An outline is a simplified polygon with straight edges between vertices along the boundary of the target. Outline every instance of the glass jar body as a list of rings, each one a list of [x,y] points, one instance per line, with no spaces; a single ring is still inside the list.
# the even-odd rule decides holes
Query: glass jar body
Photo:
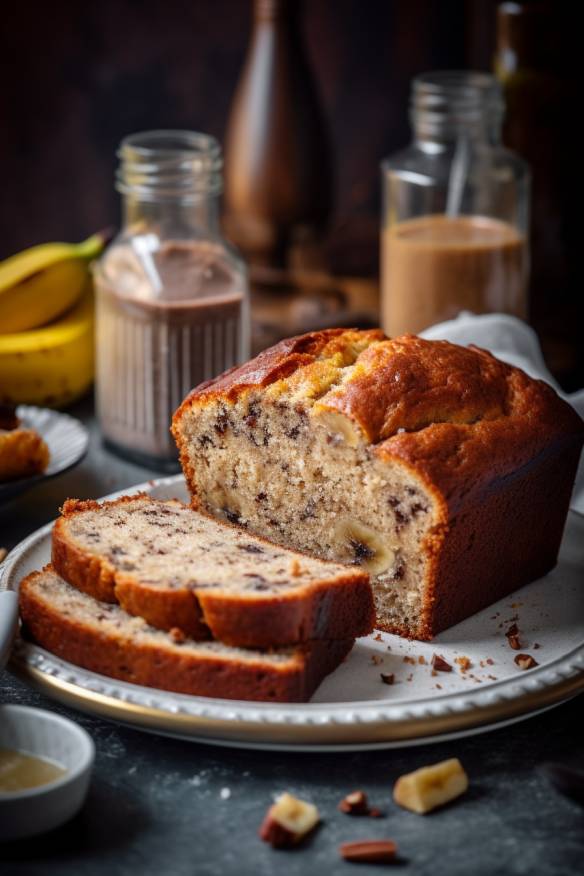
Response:
[[[459,117],[442,131],[436,122],[427,126],[418,117],[415,139],[411,146],[382,163],[383,207],[381,237],[382,317],[384,329],[393,336],[409,332],[418,332],[434,323],[453,318],[463,310],[481,313],[499,311],[527,318],[527,298],[529,198],[529,174],[527,166],[518,156],[501,146],[496,127],[481,119],[468,125]]]
[[[119,185],[124,195],[124,224],[121,232],[105,252],[95,271],[96,301],[97,409],[104,440],[118,453],[155,468],[174,471],[177,467],[177,450],[169,430],[172,414],[193,387],[244,361],[249,355],[249,308],[247,275],[241,259],[220,234],[218,219],[218,197],[207,179],[202,191],[176,192],[176,178],[163,190],[141,190],[139,185]],[[188,171],[175,171],[178,179]],[[148,154],[149,161],[161,158]]]

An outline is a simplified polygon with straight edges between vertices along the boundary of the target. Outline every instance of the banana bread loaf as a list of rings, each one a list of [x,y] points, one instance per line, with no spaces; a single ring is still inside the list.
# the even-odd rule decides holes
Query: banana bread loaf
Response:
[[[231,647],[215,641],[198,642],[152,628],[142,619],[129,615],[117,605],[102,603],[79,591],[60,578],[50,566],[31,574],[20,583],[20,609],[25,633],[40,645],[65,660],[101,674],[133,683],[182,693],[233,699],[285,702],[307,701],[325,676],[336,668],[352,647],[353,640],[317,641],[301,647],[262,652]]]
[[[389,341],[380,331],[327,330],[283,341],[252,361],[194,389],[175,414],[172,427],[194,505],[270,539],[320,556],[368,568],[372,575],[379,628],[425,640],[522,585],[548,572],[556,561],[584,432],[581,419],[549,386],[500,361],[481,349],[406,336]]]
[[[52,560],[54,568],[66,581],[97,599],[119,603],[128,613],[142,617],[154,627],[168,630],[177,627],[196,640],[214,638],[228,644],[250,647],[282,646],[317,639],[349,639],[371,632],[375,617],[373,597],[366,571],[319,560],[269,543],[231,525],[199,513],[179,501],[160,501],[143,494],[106,502],[67,500],[52,532]]]

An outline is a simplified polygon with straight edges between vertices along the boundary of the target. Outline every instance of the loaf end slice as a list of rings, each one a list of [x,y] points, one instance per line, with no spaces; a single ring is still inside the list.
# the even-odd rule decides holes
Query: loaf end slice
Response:
[[[79,591],[60,578],[51,565],[29,575],[20,584],[19,600],[24,632],[37,643],[62,659],[100,674],[136,684],[187,694],[233,699],[279,702],[302,702],[308,700],[325,676],[336,668],[352,648],[353,640],[319,641],[301,647],[268,651],[254,651],[231,647],[213,641],[198,642],[155,629],[141,619],[129,615],[118,605],[102,603]]]
[[[118,603],[131,614],[142,617],[153,626],[168,630],[177,627],[196,640],[214,639],[244,647],[266,647],[300,643],[314,639],[347,639],[369,634],[374,624],[374,603],[368,575],[362,570],[312,558],[270,543],[228,523],[219,522],[179,502],[157,500],[143,494],[103,503],[68,500],[53,530],[52,562],[55,569],[65,580],[97,599]]]

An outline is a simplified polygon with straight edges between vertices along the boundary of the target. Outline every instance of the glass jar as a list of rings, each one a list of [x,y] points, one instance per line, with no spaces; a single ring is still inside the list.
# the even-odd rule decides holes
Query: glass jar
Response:
[[[411,114],[414,137],[412,145],[382,163],[383,205],[381,244],[382,321],[385,331],[392,336],[419,331],[437,322],[455,317],[460,311],[508,313],[527,318],[527,295],[529,192],[529,174],[526,162],[501,145],[501,129],[504,107],[500,85],[492,75],[465,71],[444,71],[421,75],[413,80]]]
[[[97,409],[104,440],[115,452],[151,467],[174,471],[177,467],[177,450],[169,430],[172,414],[192,387],[247,359],[249,355],[249,306],[247,276],[243,262],[222,236],[219,225],[219,197],[222,187],[220,146],[211,136],[183,131],[156,131],[131,135],[122,141],[118,154],[120,161],[116,186],[123,196],[123,229],[104,253],[96,268],[96,367]]]

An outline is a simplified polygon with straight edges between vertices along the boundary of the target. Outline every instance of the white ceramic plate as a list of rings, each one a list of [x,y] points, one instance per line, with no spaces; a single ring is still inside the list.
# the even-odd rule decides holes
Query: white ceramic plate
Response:
[[[66,414],[49,409],[20,404],[17,408],[17,415],[20,419],[23,427],[34,429],[40,434],[48,445],[50,457],[48,466],[44,473],[0,484],[0,503],[27,490],[41,481],[62,473],[77,464],[87,452],[89,441],[88,431],[78,420]]]
[[[584,518],[570,513],[558,565],[553,572],[438,636],[432,643],[409,642],[392,635],[378,634],[359,640],[346,662],[324,681],[309,704],[293,705],[252,703],[174,694],[116,681],[68,664],[34,645],[18,641],[10,667],[51,696],[83,710],[155,732],[226,745],[309,750],[385,747],[438,740],[494,728],[542,710],[584,690]],[[0,572],[0,589],[15,589],[25,574],[44,565],[50,558],[50,525],[39,530],[12,551]],[[136,486],[158,497],[187,499],[182,475]],[[531,654],[540,665],[525,672],[513,662],[517,652],[510,648],[504,633],[514,621],[521,631],[522,651]],[[454,672],[433,674],[430,664],[433,653],[441,654],[454,668]],[[388,686],[381,681],[380,672],[395,674],[395,684]],[[465,671],[456,661],[466,657],[473,665]]]

